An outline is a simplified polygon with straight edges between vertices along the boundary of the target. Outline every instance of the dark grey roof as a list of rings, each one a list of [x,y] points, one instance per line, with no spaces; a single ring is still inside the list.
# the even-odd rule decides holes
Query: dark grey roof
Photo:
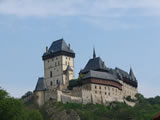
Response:
[[[116,67],[115,70],[118,74],[120,77],[124,77],[130,79],[130,78],[129,74],[125,71],[121,69]]]
[[[39,78],[36,86],[35,91],[41,91],[46,90],[46,85],[43,77]]]
[[[54,41],[50,47],[49,50],[49,52],[53,53],[61,51],[69,52],[70,53],[74,53],[72,49],[71,50],[70,45],[69,47],[63,39],[59,39],[61,40]]]
[[[68,71],[73,71],[73,69],[68,65],[67,69],[65,70]]]
[[[109,73],[113,75],[114,77],[118,79],[117,75],[117,71],[116,73],[115,69],[110,68],[109,71]]]
[[[130,68],[130,73],[129,74],[131,78],[131,80],[136,81],[136,78],[133,72],[132,68]]]
[[[48,51],[47,49],[46,52],[43,54],[42,59],[44,60],[52,58],[58,56],[63,55],[73,57],[75,57],[75,53],[74,52],[71,48],[69,44],[68,46],[65,41],[63,39],[59,39],[61,40],[54,41],[51,45]]]
[[[95,71],[91,70],[82,78],[84,79],[91,78],[95,78],[107,80],[111,80],[114,81],[119,82],[112,74],[105,72]]]
[[[108,70],[104,63],[100,57],[95,57],[97,58],[90,59],[84,69],[79,72],[82,73],[86,73],[90,71],[91,70],[100,70],[107,71]]]
[[[73,69],[68,65],[65,71],[63,72],[66,73],[69,71],[73,71]]]

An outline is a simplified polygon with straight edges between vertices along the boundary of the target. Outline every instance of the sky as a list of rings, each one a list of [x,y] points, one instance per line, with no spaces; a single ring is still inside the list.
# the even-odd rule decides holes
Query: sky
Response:
[[[101,57],[104,61],[107,67],[113,68],[118,67],[128,72],[131,66],[138,81],[138,90],[146,97],[152,97],[160,95],[160,86],[159,88],[160,80],[160,53],[159,55],[160,47],[160,0],[0,0],[0,59],[0,86],[9,92],[11,96],[20,97],[28,91],[34,91],[38,77],[44,76],[42,56],[45,51],[46,46],[50,46],[53,41],[63,38],[68,43],[70,43],[72,48],[76,54],[75,61],[75,76],[77,77],[79,72],[87,63],[90,58],[92,58],[93,47],[95,47],[97,56]]]

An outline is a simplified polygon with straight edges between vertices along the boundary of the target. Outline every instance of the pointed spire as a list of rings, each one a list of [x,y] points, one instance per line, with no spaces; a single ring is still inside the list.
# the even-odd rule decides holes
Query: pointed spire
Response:
[[[129,72],[130,76],[134,73],[133,72],[132,67],[130,67],[130,74]]]
[[[96,55],[95,48],[93,48],[93,58],[96,58]]]
[[[131,76],[132,80],[136,80],[136,78],[131,67],[130,66],[130,71],[129,75]]]

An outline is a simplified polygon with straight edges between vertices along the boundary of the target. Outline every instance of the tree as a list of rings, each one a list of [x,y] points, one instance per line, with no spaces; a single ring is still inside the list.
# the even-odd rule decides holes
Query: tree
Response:
[[[35,110],[32,110],[26,109],[23,103],[20,99],[16,99],[12,97],[8,96],[8,94],[5,90],[1,89],[0,90],[0,120],[42,120],[42,117],[39,111]]]
[[[8,94],[5,90],[1,89],[1,86],[0,88],[0,101],[9,96],[8,95]]]
[[[28,112],[27,117],[28,119],[26,120],[42,120],[42,116],[39,111],[35,110],[28,110],[27,114]]]

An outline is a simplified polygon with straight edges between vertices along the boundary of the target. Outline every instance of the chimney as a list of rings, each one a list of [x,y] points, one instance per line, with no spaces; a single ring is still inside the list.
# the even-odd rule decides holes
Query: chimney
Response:
[[[48,53],[48,45],[46,48],[46,53]]]
[[[102,63],[102,67],[104,67],[104,60]]]
[[[68,43],[69,49],[70,50],[71,49],[71,45],[69,44]]]

